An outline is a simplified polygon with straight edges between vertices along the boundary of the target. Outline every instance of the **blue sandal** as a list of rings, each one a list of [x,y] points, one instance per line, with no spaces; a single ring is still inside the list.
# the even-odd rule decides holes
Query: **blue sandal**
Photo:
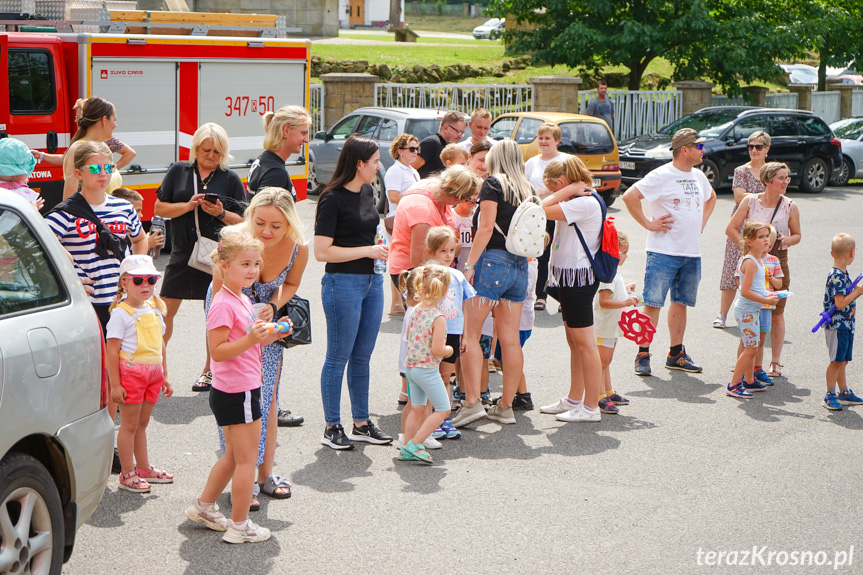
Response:
[[[421,462],[427,464],[433,464],[432,457],[427,452],[423,444],[415,445],[412,440],[409,440],[408,444],[401,448],[399,459],[404,460],[412,460]]]

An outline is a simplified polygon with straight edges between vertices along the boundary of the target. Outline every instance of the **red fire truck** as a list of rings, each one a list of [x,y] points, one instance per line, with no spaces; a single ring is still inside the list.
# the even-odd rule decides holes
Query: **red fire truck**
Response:
[[[0,76],[8,87],[8,98],[0,95],[0,137],[17,137],[31,148],[49,153],[63,153],[76,129],[72,107],[77,99],[98,96],[115,104],[119,125],[113,136],[135,149],[137,156],[122,172],[123,186],[136,190],[144,196],[144,221],[151,218],[155,194],[170,164],[189,158],[189,147],[196,128],[206,122],[214,122],[224,127],[230,139],[231,167],[245,180],[250,164],[262,151],[263,131],[262,114],[290,104],[309,107],[310,41],[304,40],[267,38],[125,34],[0,32]],[[62,199],[63,168],[40,161],[30,178],[30,187],[41,191],[49,208]],[[288,159],[287,165],[299,198],[306,198],[306,150]]]

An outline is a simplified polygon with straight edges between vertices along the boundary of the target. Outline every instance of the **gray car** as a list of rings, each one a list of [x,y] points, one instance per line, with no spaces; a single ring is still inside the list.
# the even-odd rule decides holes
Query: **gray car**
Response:
[[[404,108],[363,107],[358,109],[342,118],[328,130],[315,133],[309,145],[308,194],[318,194],[332,177],[342,148],[346,139],[353,134],[368,136],[378,141],[381,147],[381,161],[382,167],[373,184],[376,204],[382,214],[386,205],[384,182],[386,171],[395,162],[389,153],[389,148],[394,138],[402,133],[409,133],[415,136],[421,141],[426,137],[437,132],[446,110],[441,111],[429,109]],[[470,137],[470,132],[468,127],[464,138]],[[465,116],[466,125],[470,117]]]
[[[70,557],[78,528],[92,515],[102,498],[111,467],[114,426],[107,413],[108,386],[104,347],[99,322],[68,255],[38,212],[22,198],[9,192],[0,195],[0,384],[0,573],[60,573],[62,563]]]
[[[831,181],[834,185],[846,185],[850,179],[863,178],[863,116],[840,120],[830,125],[835,135],[840,139],[842,147],[842,164],[840,168],[834,171]]]

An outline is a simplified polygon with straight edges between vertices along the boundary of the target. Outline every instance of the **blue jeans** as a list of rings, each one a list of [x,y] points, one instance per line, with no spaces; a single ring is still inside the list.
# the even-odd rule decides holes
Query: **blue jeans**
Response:
[[[527,258],[511,254],[504,250],[498,250],[486,249],[475,264],[475,272],[473,284],[478,296],[487,299],[492,302],[497,302],[502,299],[517,303],[524,302],[527,294],[528,274]]]
[[[355,274],[325,273],[322,279],[322,300],[327,326],[327,346],[326,357],[321,375],[321,389],[326,425],[340,424],[340,406],[343,376],[347,365],[347,378],[354,422],[369,420],[368,400],[369,390],[369,364],[381,323],[384,302],[383,285],[383,276],[378,274]]]
[[[671,293],[671,302],[691,307],[696,305],[697,292],[701,274],[701,257],[692,257],[674,256],[648,251],[647,256],[643,297],[646,306],[663,308],[669,289]]]

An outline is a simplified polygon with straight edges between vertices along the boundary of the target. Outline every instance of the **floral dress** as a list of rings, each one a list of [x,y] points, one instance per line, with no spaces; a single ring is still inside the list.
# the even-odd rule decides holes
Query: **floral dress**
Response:
[[[742,255],[740,247],[727,238],[722,272],[720,282],[720,290],[733,289],[737,289],[737,284],[735,280],[735,276],[738,264]],[[748,194],[762,193],[765,189],[764,184],[754,176],[749,168],[748,164],[735,168],[733,180],[732,188],[743,188]],[[740,204],[735,204],[731,213],[732,218]],[[743,231],[741,227],[738,231]]]

